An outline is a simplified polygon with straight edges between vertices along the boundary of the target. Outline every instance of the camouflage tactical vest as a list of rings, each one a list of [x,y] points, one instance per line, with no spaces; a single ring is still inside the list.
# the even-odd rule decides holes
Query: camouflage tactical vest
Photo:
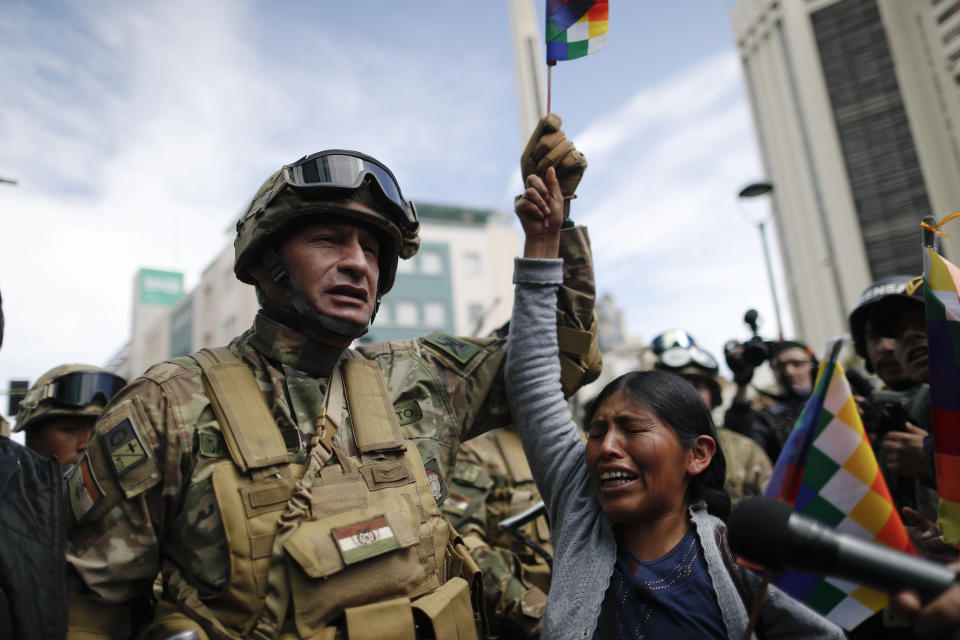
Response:
[[[230,559],[229,585],[219,594],[201,597],[173,566],[164,567],[165,596],[148,637],[199,627],[210,638],[401,638],[476,639],[475,611],[479,611],[479,571],[439,509],[417,448],[406,444],[379,369],[374,363],[346,355],[335,368],[306,467],[290,463],[286,446],[273,420],[257,384],[246,365],[224,349],[202,351],[193,357],[202,368],[204,388],[217,415],[230,456],[218,464],[211,479],[223,522]],[[350,420],[358,455],[350,455],[332,439],[339,425]]]

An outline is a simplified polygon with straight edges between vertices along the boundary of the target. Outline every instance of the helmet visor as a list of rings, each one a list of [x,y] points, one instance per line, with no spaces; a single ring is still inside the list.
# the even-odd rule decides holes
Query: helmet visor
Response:
[[[660,355],[668,349],[675,347],[682,347],[687,348],[695,345],[695,341],[685,330],[676,329],[664,332],[655,337],[651,343],[651,347],[655,354]]]
[[[682,369],[691,365],[715,375],[719,368],[717,361],[706,351],[696,346],[688,347],[674,347],[664,351],[661,355],[661,362],[665,369]]]
[[[372,176],[389,202],[396,206],[395,216],[391,216],[402,230],[407,231],[414,229],[418,226],[416,211],[412,204],[404,200],[398,182],[390,170],[373,158],[359,152],[340,150],[329,150],[310,155],[285,168],[285,177],[289,185],[297,187],[335,188],[352,190],[360,187],[367,176]]]
[[[55,379],[44,386],[40,400],[51,399],[56,403],[63,406],[79,408],[90,404],[99,397],[104,404],[126,385],[126,381],[121,377],[111,373],[98,371],[79,371],[66,374]]]

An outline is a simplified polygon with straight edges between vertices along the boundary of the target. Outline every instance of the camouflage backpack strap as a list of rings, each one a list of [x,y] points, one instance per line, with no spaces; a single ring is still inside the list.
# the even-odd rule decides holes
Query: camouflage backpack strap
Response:
[[[203,373],[203,385],[221,428],[225,443],[235,464],[244,472],[291,462],[286,446],[255,379],[247,365],[226,348],[203,349],[191,357],[199,364]],[[274,428],[263,428],[269,424]]]

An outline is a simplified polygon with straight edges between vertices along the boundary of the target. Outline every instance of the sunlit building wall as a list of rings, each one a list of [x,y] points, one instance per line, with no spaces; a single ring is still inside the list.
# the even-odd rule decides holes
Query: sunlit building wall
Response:
[[[774,186],[771,208],[780,247],[788,296],[798,334],[820,351],[828,339],[845,332],[847,315],[863,289],[874,279],[898,273],[921,273],[920,222],[923,215],[944,216],[960,208],[960,103],[953,52],[960,44],[952,29],[960,24],[960,14],[943,17],[959,0],[815,0],[800,2],[769,0],[740,0],[731,11],[731,23],[741,58],[766,177]],[[946,255],[960,258],[960,235],[943,242]]]

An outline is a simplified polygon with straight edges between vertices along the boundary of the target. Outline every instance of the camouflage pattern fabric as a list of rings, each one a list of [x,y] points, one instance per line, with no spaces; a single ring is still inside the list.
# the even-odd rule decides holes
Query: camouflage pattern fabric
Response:
[[[9,422],[2,416],[0,416],[0,436],[9,437],[11,434],[11,426]]]
[[[203,595],[215,594],[226,586],[229,570],[223,523],[212,491],[212,467],[229,456],[196,362],[185,356],[153,366],[113,399],[96,426],[85,454],[68,480],[68,504],[72,522],[66,556],[82,585],[78,587],[89,600],[99,603],[125,603],[150,587],[159,572],[179,573]],[[361,347],[359,353],[380,366],[399,421],[408,439],[415,443],[441,498],[446,496],[460,441],[511,422],[502,374],[506,348],[505,338],[459,338],[436,332],[422,338]],[[230,343],[229,349],[251,369],[294,462],[304,460],[326,390],[329,373],[341,354],[260,314],[251,329]],[[558,314],[559,323],[583,331],[593,326],[593,278],[587,235],[576,227],[561,234],[561,253],[570,255],[572,280],[565,289],[565,306]],[[338,430],[334,441],[350,454],[356,453],[349,421]],[[584,381],[598,373],[599,361],[585,368]]]
[[[719,442],[726,459],[726,474],[725,485],[734,504],[742,498],[752,496],[761,496],[772,474],[772,463],[762,448],[750,438],[726,428],[718,428]]]
[[[519,474],[510,467],[518,465],[516,459],[508,461],[506,454],[524,456],[518,435],[505,429],[499,429],[462,443],[451,483],[451,495],[442,509],[465,539],[473,557],[483,571],[484,598],[491,635],[507,638],[539,638],[549,579],[549,569],[544,560],[518,539],[498,528],[499,522],[539,501],[540,497],[525,461]],[[542,516],[526,526],[524,532],[549,550],[550,536],[546,520]]]

